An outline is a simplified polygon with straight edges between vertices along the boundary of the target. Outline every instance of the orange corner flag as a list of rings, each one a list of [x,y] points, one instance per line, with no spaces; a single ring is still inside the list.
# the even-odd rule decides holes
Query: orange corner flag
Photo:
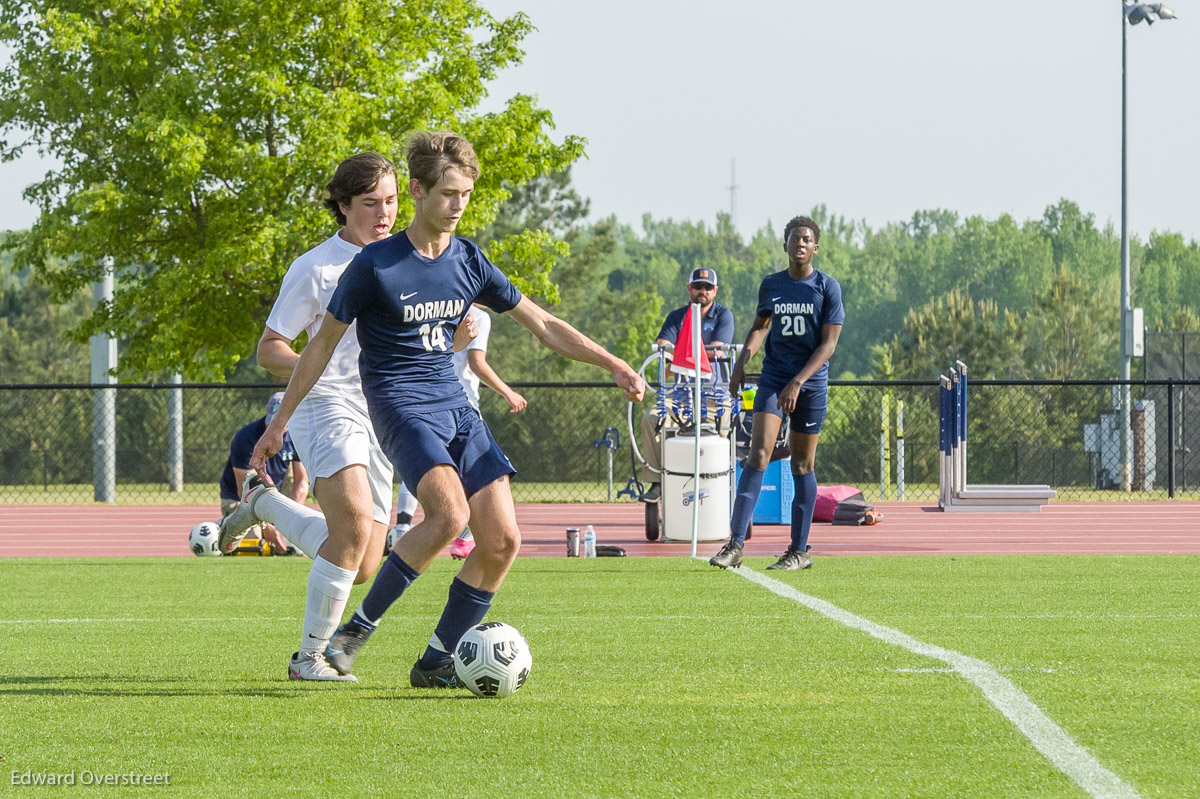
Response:
[[[693,343],[692,306],[689,304],[674,350],[673,361],[670,367],[670,371],[677,374],[693,377],[697,377],[697,370],[693,355]],[[706,352],[702,345],[700,349],[700,359],[699,370],[701,377],[711,377],[714,373]]]

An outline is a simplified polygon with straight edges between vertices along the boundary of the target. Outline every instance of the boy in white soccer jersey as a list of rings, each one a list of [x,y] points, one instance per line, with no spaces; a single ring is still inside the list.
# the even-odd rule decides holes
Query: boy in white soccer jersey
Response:
[[[521,541],[508,479],[516,472],[465,395],[454,374],[449,341],[475,300],[513,318],[559,355],[606,368],[630,400],[641,400],[645,383],[630,366],[524,296],[472,241],[452,236],[473,191],[480,169],[470,142],[452,133],[415,133],[408,143],[409,191],[414,200],[414,219],[405,231],[363,249],[346,270],[330,302],[328,318],[301,355],[276,416],[256,446],[251,464],[261,464],[282,446],[282,434],[294,410],[318,378],[350,323],[357,320],[364,392],[382,445],[406,484],[414,486],[426,517],[394,545],[363,604],[334,636],[325,657],[338,672],[348,674],[359,651],[388,608],[469,522],[478,543],[449,587],[449,597],[425,651],[410,671],[410,683],[417,687],[456,686],[451,654],[463,633],[482,620],[518,552]]]
[[[354,681],[352,674],[341,675],[327,665],[322,655],[340,619],[353,585],[368,580],[378,568],[391,507],[393,468],[380,447],[370,421],[358,367],[359,345],[355,335],[347,335],[337,344],[322,375],[289,420],[289,432],[309,471],[321,513],[289,500],[264,481],[250,477],[237,519],[231,514],[222,525],[221,548],[231,550],[249,525],[263,520],[273,523],[313,561],[309,576],[300,650],[291,657],[289,679]],[[328,186],[325,204],[342,227],[338,232],[297,259],[288,270],[258,346],[257,362],[277,377],[289,378],[300,356],[293,351],[292,342],[304,331],[311,341],[326,320],[326,306],[349,262],[365,245],[389,236],[398,210],[395,165],[379,154],[367,152],[350,157],[340,164]]]

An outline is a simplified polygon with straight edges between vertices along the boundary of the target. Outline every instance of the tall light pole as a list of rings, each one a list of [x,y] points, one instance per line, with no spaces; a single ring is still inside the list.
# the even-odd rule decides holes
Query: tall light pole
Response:
[[[1123,382],[1121,408],[1122,418],[1121,489],[1128,492],[1132,485],[1132,465],[1131,392],[1129,384],[1134,345],[1134,335],[1131,304],[1131,286],[1128,224],[1127,175],[1127,28],[1145,21],[1149,27],[1156,21],[1176,18],[1175,12],[1160,3],[1149,4],[1122,0],[1122,71],[1121,162],[1121,321],[1120,329],[1121,375]]]

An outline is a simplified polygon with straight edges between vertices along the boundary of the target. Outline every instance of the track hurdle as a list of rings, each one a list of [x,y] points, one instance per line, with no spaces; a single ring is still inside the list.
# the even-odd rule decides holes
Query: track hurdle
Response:
[[[944,511],[1011,512],[1040,512],[1042,505],[1056,496],[1056,491],[1046,485],[970,485],[967,481],[967,430],[968,392],[967,365],[961,361],[956,361],[950,375],[939,377],[939,504]]]

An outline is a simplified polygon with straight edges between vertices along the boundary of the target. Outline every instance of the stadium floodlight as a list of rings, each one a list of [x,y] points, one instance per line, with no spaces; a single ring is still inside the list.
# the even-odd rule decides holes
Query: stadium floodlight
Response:
[[[1174,11],[1160,3],[1153,4],[1135,3],[1125,2],[1125,14],[1131,25],[1135,25],[1143,21],[1150,25],[1157,21],[1177,18]]]
[[[1131,392],[1128,382],[1131,377],[1131,360],[1133,353],[1133,342],[1128,221],[1127,177],[1127,32],[1129,27],[1145,21],[1148,27],[1158,20],[1176,19],[1174,11],[1160,3],[1148,4],[1122,0],[1122,63],[1121,160],[1121,305],[1120,344],[1121,379],[1126,382],[1122,388],[1121,412],[1122,420],[1121,471],[1121,489],[1127,491],[1132,488],[1132,436],[1130,410]]]

